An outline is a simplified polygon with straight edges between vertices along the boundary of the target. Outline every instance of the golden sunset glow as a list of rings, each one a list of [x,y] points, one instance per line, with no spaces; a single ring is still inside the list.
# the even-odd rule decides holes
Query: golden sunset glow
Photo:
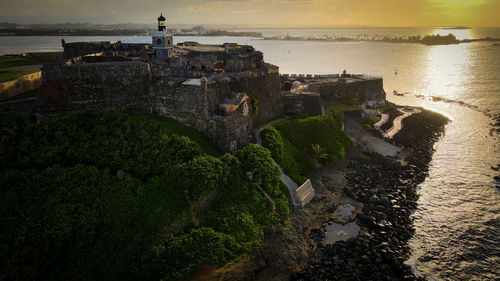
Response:
[[[205,0],[166,1],[154,0],[141,1],[133,0],[87,1],[65,0],[24,0],[18,1],[0,0],[0,16],[3,21],[28,22],[80,22],[123,23],[127,22],[146,23],[160,11],[166,14],[169,21],[173,23],[200,24],[221,24],[237,26],[243,25],[265,27],[358,25],[365,26],[471,26],[475,27],[486,26],[500,26],[500,18],[497,14],[500,10],[500,1],[496,0],[360,0],[353,1],[343,0]]]

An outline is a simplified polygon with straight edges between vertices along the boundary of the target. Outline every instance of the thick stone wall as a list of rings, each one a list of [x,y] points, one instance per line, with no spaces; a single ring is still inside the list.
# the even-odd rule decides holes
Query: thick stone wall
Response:
[[[89,108],[97,108],[105,110],[117,109],[132,113],[150,111],[150,86],[151,76],[149,64],[137,61],[123,62],[78,63],[75,59],[66,62],[46,65],[42,68],[42,82],[39,97],[40,111],[44,113],[59,112],[74,112],[83,111]]]
[[[262,53],[257,51],[246,52],[242,51],[220,51],[222,50],[207,51],[185,50],[185,54],[156,60],[155,69],[166,75],[177,77],[194,78],[200,77],[207,73],[222,72],[237,73],[257,69],[265,66]]]
[[[249,143],[252,132],[252,115],[234,114],[228,117],[217,115],[212,116],[212,121],[213,127],[209,128],[212,130],[206,132],[207,135],[215,145],[224,151],[228,151],[233,152],[248,145]]]
[[[228,83],[218,83],[215,81],[210,81],[206,88],[200,85],[186,84],[184,79],[174,79],[161,77],[153,77],[153,82],[151,86],[153,112],[165,116],[172,118],[205,134],[212,142],[217,147],[224,151],[234,151],[247,145],[249,141],[252,130],[252,121],[251,114],[242,114],[241,109],[230,116],[225,116],[219,115],[219,103],[229,94],[231,90]]]
[[[64,47],[63,59],[69,59],[83,56],[91,54],[103,52],[107,55],[116,55],[134,57],[146,57],[152,53],[151,44],[131,43],[122,43],[119,41],[115,42],[84,42],[66,43],[62,46]]]
[[[175,119],[191,127],[203,132],[207,131],[208,123],[210,116],[207,105],[206,94],[200,86],[192,85],[185,85],[183,80],[174,80],[163,77],[154,77],[150,88],[152,99],[151,107],[155,113]]]
[[[313,82],[308,84],[307,91],[320,93],[324,103],[333,103],[344,98],[350,98],[357,99],[361,102],[364,102],[372,100],[385,100],[386,96],[383,86],[383,78],[359,79],[346,80],[341,78],[337,80],[321,82]]]
[[[309,93],[300,93],[296,94],[292,93],[283,95],[283,102],[286,113],[293,114],[307,114],[313,116],[322,115],[323,113],[322,103],[321,99],[321,95],[317,93]]]
[[[284,106],[282,100],[279,72],[279,68],[273,65],[267,64],[265,67],[249,72],[242,73],[241,75],[233,75],[233,79],[229,81],[231,90],[238,92],[244,92],[257,101],[256,105],[251,106],[252,110],[257,110],[257,114],[255,121],[259,124],[275,119],[284,113]]]

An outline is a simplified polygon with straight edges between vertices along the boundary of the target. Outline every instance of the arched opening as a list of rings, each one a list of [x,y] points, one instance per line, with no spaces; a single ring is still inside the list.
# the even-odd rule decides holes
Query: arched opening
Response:
[[[162,45],[162,40],[163,39],[159,38],[156,40],[156,44],[158,45]]]
[[[171,45],[171,40],[169,39],[167,39],[167,45]]]

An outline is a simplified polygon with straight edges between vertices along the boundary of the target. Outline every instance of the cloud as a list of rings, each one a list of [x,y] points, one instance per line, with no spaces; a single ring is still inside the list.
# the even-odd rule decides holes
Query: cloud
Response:
[[[233,10],[232,13],[234,14],[247,15],[251,15],[259,13],[263,13],[265,11],[262,9],[253,9],[249,10]]]
[[[208,24],[297,26],[304,25],[313,26],[346,25],[409,26],[434,25],[500,26],[500,18],[498,14],[500,7],[500,0],[181,0],[64,0],[0,0],[0,21],[23,23],[91,22],[96,23],[121,23],[125,22],[154,23],[160,12],[168,16],[168,20],[173,23]]]
[[[212,12],[214,8],[206,6],[201,6],[201,5],[199,6],[194,6],[179,8],[179,11],[196,12]]]

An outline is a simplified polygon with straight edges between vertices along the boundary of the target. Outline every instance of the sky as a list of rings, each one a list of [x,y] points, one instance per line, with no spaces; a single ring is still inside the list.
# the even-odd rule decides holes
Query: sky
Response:
[[[0,0],[0,22],[35,23],[85,22],[110,24],[115,23],[153,23],[162,11],[168,22],[176,24],[220,24],[238,26],[271,27],[300,27],[353,25],[358,26],[465,26],[478,27],[489,26],[500,27],[500,0],[303,0]]]

